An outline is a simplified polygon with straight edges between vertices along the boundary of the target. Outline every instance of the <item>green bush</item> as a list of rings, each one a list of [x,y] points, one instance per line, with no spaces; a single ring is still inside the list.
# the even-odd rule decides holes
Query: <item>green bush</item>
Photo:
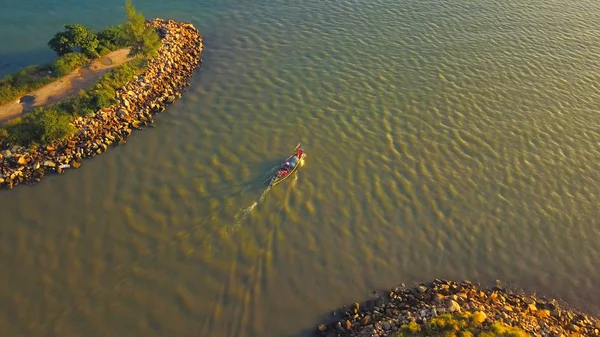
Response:
[[[68,53],[63,56],[52,63],[52,68],[55,73],[55,77],[60,77],[68,74],[74,70],[88,63],[90,60],[85,54],[81,53]]]
[[[98,51],[100,54],[100,49],[113,50],[126,47],[127,45],[127,38],[126,34],[122,25],[116,26],[111,26],[97,33],[97,37],[99,41]]]
[[[32,112],[22,117],[17,118],[10,121],[3,127],[3,131],[0,134],[3,134],[3,141],[13,144],[20,144],[28,146],[35,144],[47,144],[59,139],[63,139],[75,133],[76,131],[75,127],[71,124],[72,118],[65,114],[61,113],[55,109],[37,109]]]
[[[402,326],[400,330],[394,337],[414,337],[437,336],[462,337],[470,337],[474,336],[481,337],[527,337],[526,331],[516,327],[511,327],[499,322],[495,322],[488,326],[482,324],[485,320],[485,315],[480,312],[471,313],[466,311],[465,313],[445,314],[439,316],[432,319],[426,323],[420,325],[414,322]]]

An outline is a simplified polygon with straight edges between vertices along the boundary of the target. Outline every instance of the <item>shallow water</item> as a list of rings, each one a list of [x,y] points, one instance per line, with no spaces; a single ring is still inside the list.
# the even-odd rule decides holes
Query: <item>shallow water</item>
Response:
[[[135,4],[145,14],[193,22],[206,38],[205,60],[187,93],[156,120],[157,128],[135,133],[125,146],[114,149],[61,176],[46,177],[39,185],[0,192],[0,333],[4,336],[294,336],[312,327],[329,309],[370,296],[370,290],[434,278],[469,279],[486,283],[496,279],[549,296],[559,297],[590,312],[600,313],[598,260],[600,172],[599,97],[600,5],[597,1],[536,0],[521,4],[498,1],[340,1],[323,3],[270,1],[151,1]],[[53,58],[45,44],[64,23],[81,22],[97,28],[124,20],[120,0],[100,3],[60,2],[10,3],[1,14],[0,67],[2,75],[34,62],[44,62]],[[302,140],[308,155],[298,173],[263,196],[262,180]]]

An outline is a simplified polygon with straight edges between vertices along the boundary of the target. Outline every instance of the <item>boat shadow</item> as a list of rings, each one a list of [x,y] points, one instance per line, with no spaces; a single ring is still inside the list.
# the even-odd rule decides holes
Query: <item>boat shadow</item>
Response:
[[[237,183],[225,183],[218,187],[213,191],[202,197],[203,199],[207,199],[225,197],[229,197],[244,192],[256,192],[263,191],[269,186],[265,181],[274,173],[276,168],[279,167],[285,158],[274,158],[271,160],[263,161],[259,163],[248,165],[249,169],[254,172],[250,178],[244,181]]]

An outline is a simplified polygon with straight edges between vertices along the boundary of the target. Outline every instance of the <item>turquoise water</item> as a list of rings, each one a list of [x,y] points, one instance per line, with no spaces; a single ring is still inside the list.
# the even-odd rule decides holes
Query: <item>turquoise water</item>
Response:
[[[598,268],[600,165],[599,106],[600,4],[594,1],[537,0],[522,4],[499,1],[353,1],[319,2],[153,1],[134,4],[146,15],[192,22],[206,38],[205,60],[186,95],[157,119],[157,128],[136,133],[125,146],[114,149],[61,176],[52,176],[35,186],[0,192],[0,333],[5,336],[295,336],[312,327],[329,309],[369,296],[372,289],[434,278],[468,279],[488,283],[496,279],[549,296],[559,297],[589,312],[599,313]],[[0,71],[3,75],[22,66],[53,58],[45,44],[64,23],[81,22],[97,29],[124,20],[120,0],[97,3],[10,3],[0,14]],[[302,140],[308,155],[297,174],[264,195],[261,181]]]

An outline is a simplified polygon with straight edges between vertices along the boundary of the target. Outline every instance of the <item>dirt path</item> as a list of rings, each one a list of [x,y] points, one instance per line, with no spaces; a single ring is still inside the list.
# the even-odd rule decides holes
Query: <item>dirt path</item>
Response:
[[[39,107],[58,102],[77,93],[81,90],[86,88],[96,81],[109,70],[132,59],[128,57],[129,49],[119,49],[93,61],[90,65],[79,68],[64,76],[34,91],[29,93],[18,99],[0,106],[0,122],[3,122]]]

